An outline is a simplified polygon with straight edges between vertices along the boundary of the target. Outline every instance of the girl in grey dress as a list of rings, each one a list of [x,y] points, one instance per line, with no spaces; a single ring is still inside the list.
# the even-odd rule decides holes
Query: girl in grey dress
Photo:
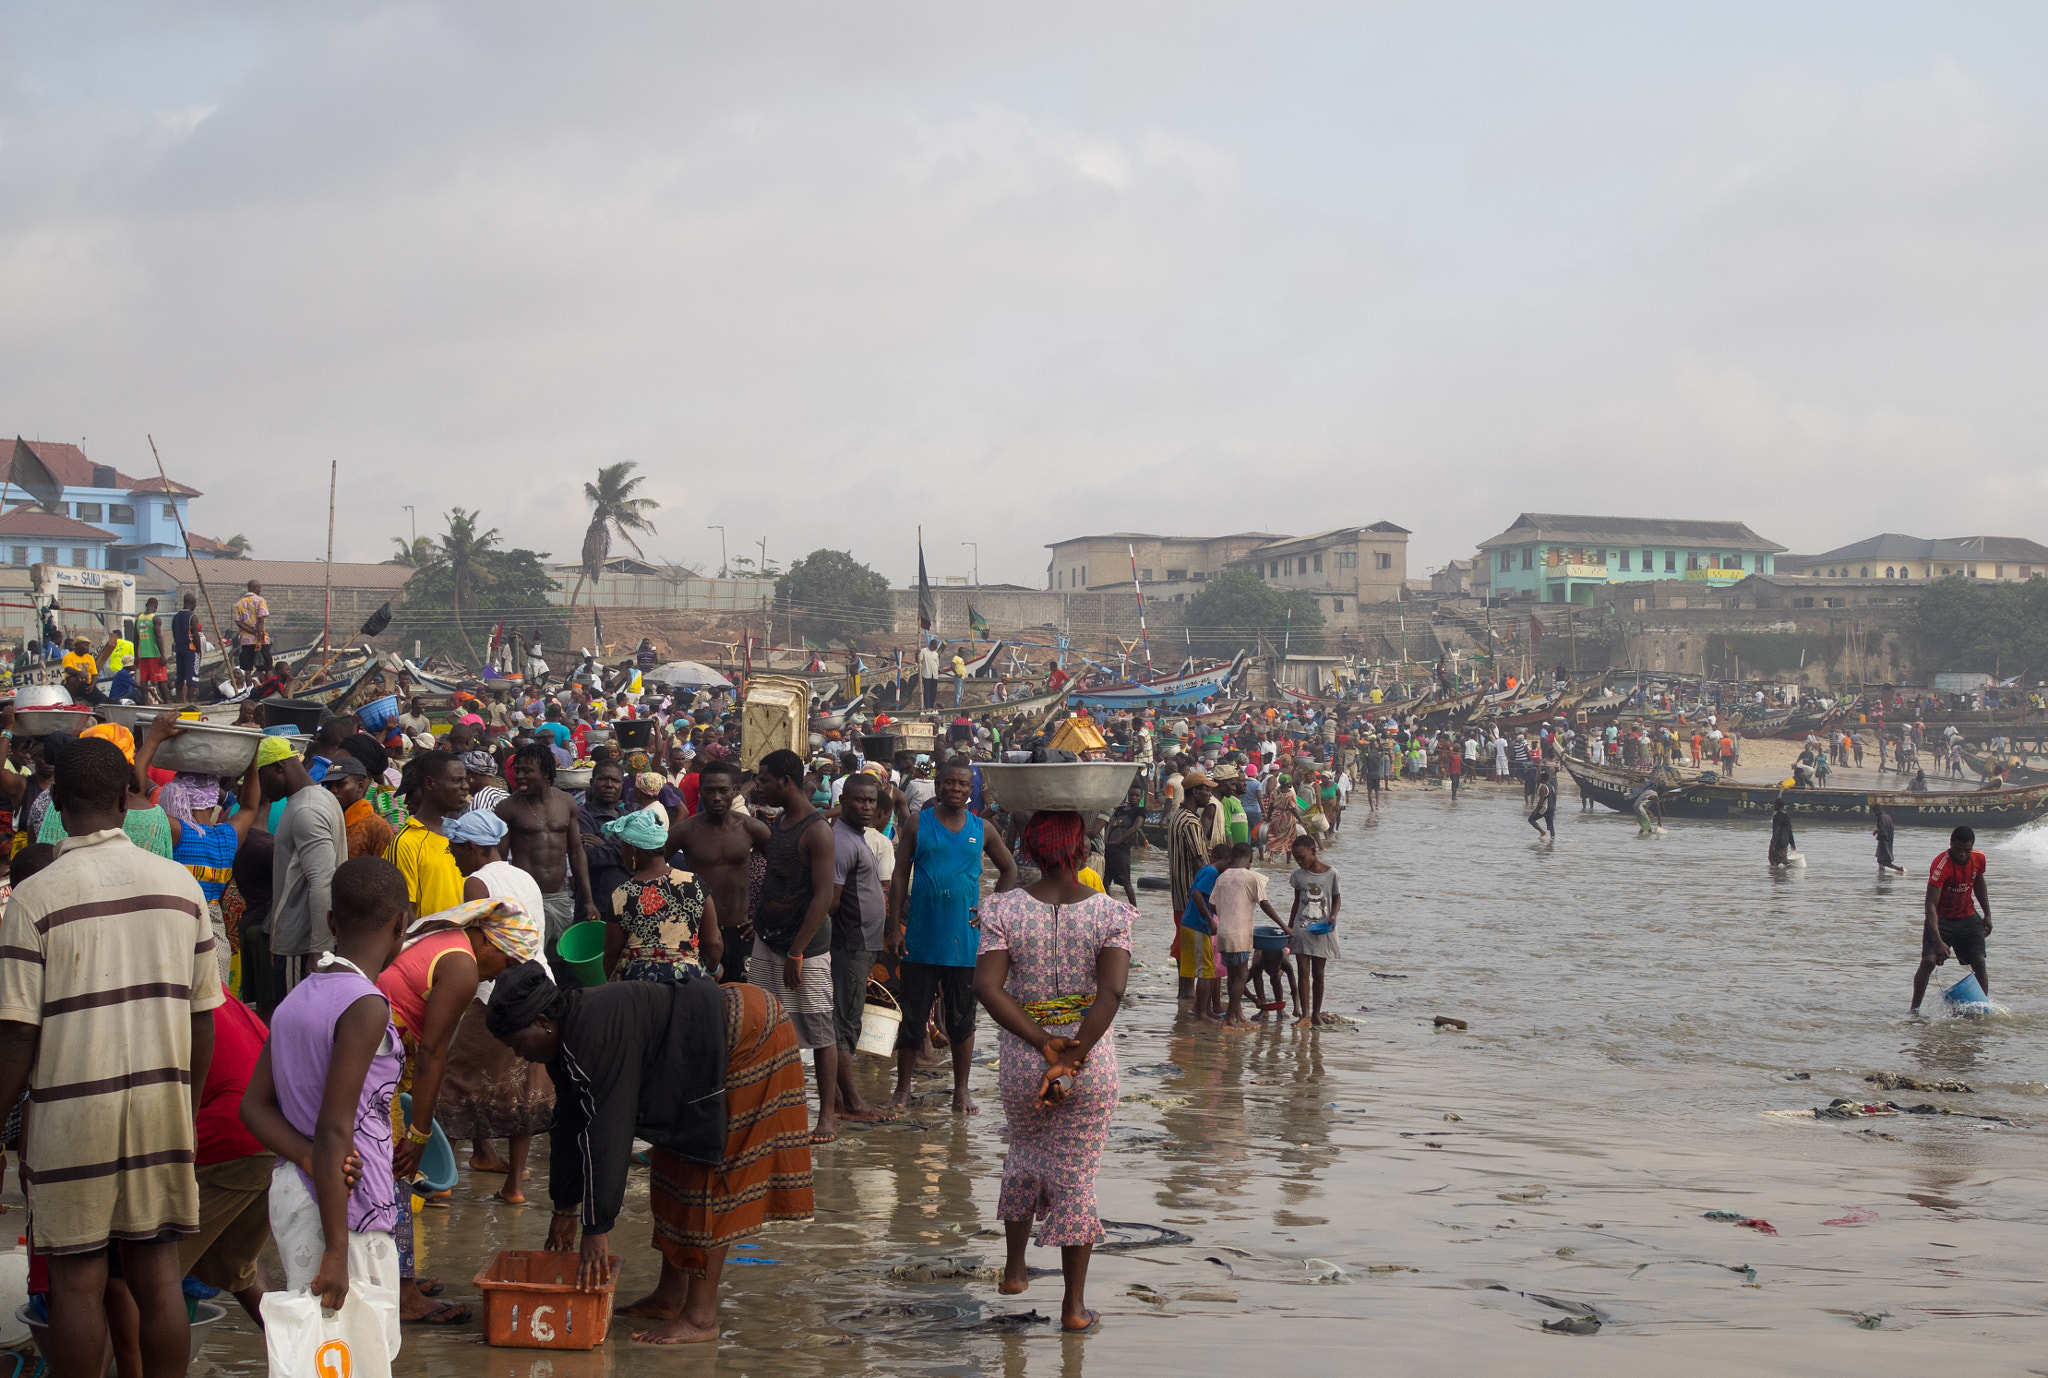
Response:
[[[1298,962],[1297,991],[1305,1010],[1295,1025],[1319,1025],[1335,1021],[1323,1013],[1326,961],[1342,957],[1335,927],[1341,903],[1338,873],[1324,861],[1310,838],[1297,839],[1292,852],[1297,865],[1292,875],[1293,903],[1289,918],[1290,946]]]

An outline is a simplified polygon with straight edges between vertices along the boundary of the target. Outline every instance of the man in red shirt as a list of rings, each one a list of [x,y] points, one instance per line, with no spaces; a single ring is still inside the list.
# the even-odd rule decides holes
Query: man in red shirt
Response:
[[[1985,876],[1986,860],[1982,852],[1973,850],[1974,831],[1965,826],[1953,830],[1950,848],[1933,861],[1925,894],[1922,959],[1914,980],[1912,1009],[1918,1011],[1933,970],[1953,955],[1972,968],[1987,997],[1991,990],[1986,964],[1985,941],[1993,930]]]

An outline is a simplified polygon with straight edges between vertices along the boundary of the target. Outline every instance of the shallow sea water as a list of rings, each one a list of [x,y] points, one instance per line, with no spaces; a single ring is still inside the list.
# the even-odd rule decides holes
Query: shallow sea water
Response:
[[[572,1378],[653,1373],[1039,1375],[1202,1372],[1282,1361],[1337,1372],[1441,1373],[1496,1360],[1523,1372],[1872,1373],[1970,1362],[2019,1373],[2047,1366],[2048,1286],[2040,1259],[2048,1064],[2042,1048],[2048,829],[1989,837],[1995,1018],[1907,1017],[1925,868],[1946,838],[1901,831],[1902,879],[1878,880],[1865,831],[1802,827],[1806,867],[1772,873],[1757,826],[1681,821],[1653,839],[1616,814],[1561,812],[1556,844],[1535,841],[1513,798],[1408,787],[1376,817],[1354,807],[1330,852],[1346,894],[1328,1007],[1359,1022],[1311,1033],[1280,1026],[1232,1036],[1175,1016],[1166,896],[1146,891],[1131,1001],[1117,1021],[1124,1096],[1098,1188],[1104,1218],[1185,1233],[1186,1244],[1118,1231],[1136,1249],[1096,1255],[1088,1295],[1104,1324],[1080,1338],[1016,1315],[1058,1316],[1056,1273],[1016,1299],[950,1271],[1002,1258],[994,1212],[1003,1148],[992,1035],[983,1020],[975,1118],[948,1114],[941,1074],[905,1120],[848,1133],[817,1154],[817,1223],[772,1230],[728,1268],[722,1344],[677,1351],[633,1345],[622,1322],[597,1352],[548,1354],[482,1347],[477,1322],[450,1332],[408,1327],[399,1374]],[[422,1271],[444,1274],[455,1297],[496,1248],[538,1246],[546,1227],[544,1150],[538,1145],[530,1209],[484,1204],[499,1178],[464,1179],[453,1208],[422,1213]],[[612,1241],[627,1263],[620,1298],[639,1296],[656,1274],[641,1180]],[[1778,1118],[1837,1098],[1933,1105],[2021,1122],[1913,1114],[1835,1122]],[[206,1357],[236,1375],[262,1372],[261,1341],[237,1315]],[[1968,1081],[1974,1094],[1881,1090],[1862,1079],[1877,1071]],[[1703,1218],[1711,1210],[1770,1221],[1777,1235]],[[887,1086],[881,1062],[863,1059],[871,1097]],[[1542,1324],[1577,1318],[1596,1333],[1550,1334]],[[1468,1020],[1464,1032],[1435,1029],[1437,1013]],[[1057,1251],[1033,1250],[1033,1265],[1057,1269]]]

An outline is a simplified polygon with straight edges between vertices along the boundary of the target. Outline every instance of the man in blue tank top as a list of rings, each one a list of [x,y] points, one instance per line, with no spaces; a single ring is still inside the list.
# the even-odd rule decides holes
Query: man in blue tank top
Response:
[[[923,810],[909,814],[899,840],[891,892],[888,946],[902,958],[900,984],[903,1015],[897,1046],[899,1070],[892,1106],[907,1104],[934,996],[942,1001],[940,1021],[952,1051],[955,1114],[977,1113],[967,1090],[976,1022],[972,980],[979,944],[978,908],[984,855],[997,868],[997,891],[1014,889],[1019,882],[1015,861],[1002,839],[967,809],[974,773],[964,757],[940,766],[933,801]]]

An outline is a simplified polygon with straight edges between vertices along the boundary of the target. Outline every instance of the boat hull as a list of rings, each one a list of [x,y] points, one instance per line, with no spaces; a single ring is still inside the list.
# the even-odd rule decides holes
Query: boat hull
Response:
[[[2048,815],[2048,785],[2019,789],[1950,792],[1866,791],[1831,789],[1780,789],[1774,785],[1709,784],[1687,781],[1660,791],[1661,812],[1671,818],[1767,820],[1781,797],[1794,817],[1803,821],[1835,821],[1868,826],[1875,804],[1882,804],[1898,827],[2003,829],[2017,827]],[[1646,776],[1567,761],[1565,767],[1588,797],[1619,812],[1632,812],[1630,800]]]

